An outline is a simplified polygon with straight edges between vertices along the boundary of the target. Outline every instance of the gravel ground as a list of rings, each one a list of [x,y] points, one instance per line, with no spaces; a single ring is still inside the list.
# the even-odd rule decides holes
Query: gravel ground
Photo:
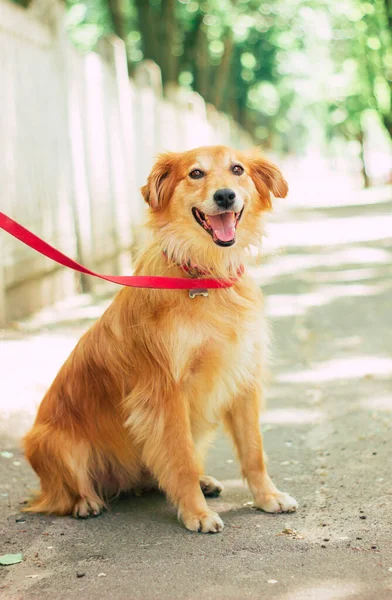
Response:
[[[0,554],[23,553],[22,563],[0,567],[0,597],[4,600],[59,600],[115,598],[119,600],[228,600],[277,598],[281,600],[392,599],[392,346],[391,323],[392,291],[392,189],[367,192],[333,193],[316,197],[303,193],[296,202],[281,204],[271,222],[267,264],[253,270],[265,292],[274,334],[273,379],[262,424],[270,471],[280,488],[291,493],[301,504],[296,515],[267,515],[250,508],[251,495],[242,483],[230,443],[221,435],[210,453],[208,472],[226,485],[222,497],[208,501],[222,515],[226,526],[223,533],[215,536],[189,533],[178,524],[174,510],[160,494],[119,498],[102,517],[86,521],[21,514],[24,500],[37,483],[19,448],[20,437],[29,426],[40,398],[60,365],[82,333],[107,305],[108,299],[79,298],[2,332],[0,351]]]

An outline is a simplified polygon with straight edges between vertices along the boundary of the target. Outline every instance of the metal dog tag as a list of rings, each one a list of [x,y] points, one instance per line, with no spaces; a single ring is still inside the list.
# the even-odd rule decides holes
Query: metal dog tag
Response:
[[[197,296],[209,297],[208,296],[208,290],[206,289],[193,289],[189,290],[189,296],[190,298],[194,298]]]

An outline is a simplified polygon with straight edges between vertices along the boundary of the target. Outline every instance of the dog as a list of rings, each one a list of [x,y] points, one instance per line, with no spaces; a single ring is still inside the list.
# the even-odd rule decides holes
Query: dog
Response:
[[[219,494],[224,488],[217,480],[204,474],[203,465],[207,448],[219,423],[223,423],[234,442],[245,478],[254,497],[254,506],[269,513],[296,511],[297,503],[292,497],[276,488],[267,473],[259,424],[263,382],[267,373],[267,347],[268,331],[263,311],[263,298],[260,289],[244,271],[243,265],[249,245],[260,245],[264,213],[271,209],[271,192],[276,197],[285,197],[289,188],[279,169],[255,150],[247,154],[223,146],[203,147],[181,153],[171,152],[160,155],[141,191],[148,206],[148,224],[152,238],[136,263],[135,274],[175,277],[213,277],[235,280],[231,288],[209,290],[208,297],[190,297],[188,291],[123,288],[103,315],[81,339],[60,370],[41,403],[34,425],[24,440],[26,457],[40,478],[41,491],[28,507],[30,511],[86,518],[101,513],[110,497],[123,491],[159,487],[177,508],[179,519],[189,531],[219,533],[224,526],[220,516],[208,507],[204,496]]]

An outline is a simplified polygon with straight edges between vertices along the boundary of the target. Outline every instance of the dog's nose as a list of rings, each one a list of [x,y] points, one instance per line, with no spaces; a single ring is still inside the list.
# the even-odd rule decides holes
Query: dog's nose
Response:
[[[214,200],[219,207],[226,209],[232,207],[235,201],[235,193],[232,189],[224,188],[216,191],[213,196]]]

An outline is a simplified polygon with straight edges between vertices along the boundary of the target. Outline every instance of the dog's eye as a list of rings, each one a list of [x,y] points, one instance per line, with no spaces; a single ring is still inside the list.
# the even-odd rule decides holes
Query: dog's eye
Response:
[[[194,170],[190,172],[189,176],[193,179],[199,179],[203,177],[204,177],[205,173],[199,169],[194,169]]]
[[[242,175],[244,172],[244,168],[240,165],[233,165],[231,168],[232,173],[236,175]]]

